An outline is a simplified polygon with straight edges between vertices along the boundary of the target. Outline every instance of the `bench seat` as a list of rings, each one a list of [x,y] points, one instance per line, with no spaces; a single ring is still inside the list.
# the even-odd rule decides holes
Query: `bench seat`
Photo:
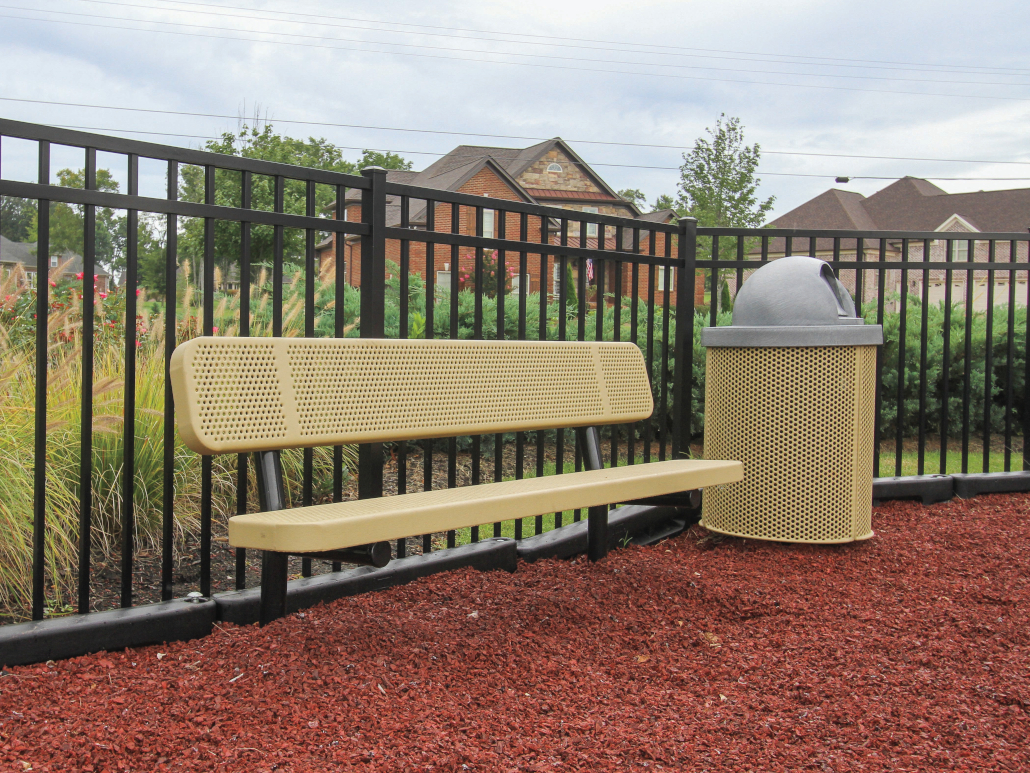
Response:
[[[307,553],[339,549],[406,537],[550,513],[603,505],[736,482],[743,478],[742,464],[737,461],[675,460],[628,466],[422,492],[235,516],[229,520],[229,543],[236,547],[296,553]]]

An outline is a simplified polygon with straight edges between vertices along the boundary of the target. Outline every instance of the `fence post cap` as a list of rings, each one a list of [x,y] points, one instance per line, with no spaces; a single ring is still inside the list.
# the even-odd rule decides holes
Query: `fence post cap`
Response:
[[[374,165],[362,168],[360,172],[362,176],[371,176],[377,174],[386,174],[387,170],[385,168],[378,166]]]

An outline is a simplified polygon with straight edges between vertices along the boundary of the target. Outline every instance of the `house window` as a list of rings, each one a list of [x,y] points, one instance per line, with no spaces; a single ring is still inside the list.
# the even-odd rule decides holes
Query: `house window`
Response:
[[[954,259],[957,261],[969,261],[969,242],[964,240],[960,241],[955,241],[954,245]]]
[[[483,237],[488,238],[494,238],[495,234],[494,224],[495,222],[495,210],[489,209],[483,211]]]
[[[595,223],[587,223],[587,236],[590,238],[596,238],[598,234],[598,225]],[[586,206],[581,210],[585,213],[598,214],[599,212],[597,207]]]
[[[550,163],[546,170],[547,172],[562,173],[563,169],[561,165],[557,163]]]
[[[56,268],[58,265],[58,257],[56,256],[51,256],[50,260],[50,264],[51,268]]]
[[[562,271],[561,261],[556,259],[552,267],[553,294],[556,298],[562,290],[562,286],[564,282],[565,275]],[[570,280],[574,290],[578,287],[579,281],[579,270],[578,261],[574,259],[568,259],[567,264],[571,275]]]
[[[531,280],[528,274],[522,275],[521,276],[516,274],[511,277],[511,294],[518,294],[524,282],[527,294],[531,291]]]
[[[656,279],[656,289],[659,291],[664,291],[667,271],[669,272],[669,285],[670,291],[674,289],[675,285],[675,269],[671,267],[657,266],[655,275]]]

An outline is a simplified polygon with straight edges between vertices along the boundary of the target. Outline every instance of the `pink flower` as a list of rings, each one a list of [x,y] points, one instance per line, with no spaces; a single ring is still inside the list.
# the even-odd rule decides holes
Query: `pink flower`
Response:
[[[136,295],[139,296],[141,293],[141,289],[137,289],[136,291]]]
[[[100,291],[99,296],[101,299],[105,299],[108,297],[107,294],[108,293],[101,292]]]
[[[212,329],[213,333],[217,333],[219,330],[220,329],[216,326],[215,325]]]
[[[51,280],[50,279],[49,284],[52,287],[56,287],[57,285],[57,283],[55,281]]]
[[[81,280],[82,280],[84,275],[83,272],[78,272],[76,275],[76,279]]]

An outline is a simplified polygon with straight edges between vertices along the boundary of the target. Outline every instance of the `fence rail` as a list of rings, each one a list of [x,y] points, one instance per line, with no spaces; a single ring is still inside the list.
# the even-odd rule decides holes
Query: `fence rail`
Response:
[[[142,597],[137,561],[140,528],[152,513],[160,522],[153,535],[160,553],[160,599],[195,590],[207,596],[227,581],[212,564],[215,534],[225,516],[255,507],[247,457],[191,459],[177,442],[167,365],[177,342],[194,334],[334,336],[632,340],[644,353],[657,407],[652,421],[606,429],[605,463],[612,466],[699,453],[703,432],[704,361],[696,336],[704,324],[727,324],[734,294],[751,270],[780,255],[811,254],[826,258],[853,292],[868,319],[885,325],[886,341],[878,359],[877,436],[875,471],[902,474],[912,453],[919,473],[927,469],[936,437],[940,471],[967,470],[979,442],[985,468],[1030,469],[1024,439],[1030,431],[1026,348],[1028,259],[1026,234],[966,234],[699,228],[692,219],[658,223],[396,184],[375,168],[356,176],[1,120],[0,137],[36,142],[39,178],[33,183],[0,177],[0,196],[34,199],[39,209],[34,323],[2,306],[7,322],[34,328],[22,348],[33,356],[31,458],[19,461],[32,475],[31,549],[22,562],[31,573],[29,593],[8,595],[37,621],[53,611],[64,574],[72,573],[77,611],[96,609],[97,523],[103,520],[116,541],[103,548],[118,559],[119,606],[130,607]],[[409,485],[456,486],[467,467],[468,484],[583,467],[575,433],[559,431],[396,444],[386,461],[382,445],[363,445],[351,461],[345,448],[335,448],[327,461],[307,448],[292,469],[297,503],[344,499],[349,472],[356,471],[359,497],[405,492]],[[92,286],[97,263],[98,210],[124,211],[124,275],[119,281],[125,325],[117,344],[122,390],[117,452],[110,453],[97,427],[97,364],[113,343],[96,316],[106,308]],[[60,346],[52,303],[59,289],[46,282],[52,208],[56,202],[81,208],[82,274],[74,286],[83,324]],[[161,330],[159,343],[140,347],[138,319],[154,307],[139,305],[141,217],[162,225],[164,296],[153,315]],[[52,414],[58,355],[77,364],[78,434],[69,465],[56,463]],[[53,478],[70,477],[77,517],[67,536],[75,541],[75,565],[61,565],[54,552]],[[52,185],[51,152],[56,144],[81,150],[85,188]],[[186,519],[196,520],[196,579],[176,581],[176,561],[184,544],[178,528]],[[126,173],[126,192],[98,190],[98,152],[117,155]],[[165,167],[165,197],[139,196],[142,159],[156,159]],[[562,524],[565,513],[509,526],[516,540]],[[319,203],[328,200],[343,214],[350,190],[358,192],[360,219],[330,218]],[[237,550],[232,584],[245,588],[251,556]],[[271,207],[254,206],[260,179],[270,180]],[[494,523],[466,535],[473,543],[509,527]],[[238,290],[215,280],[222,266],[239,273]],[[163,395],[141,401],[164,372]],[[976,309],[981,273],[988,275],[982,311]],[[707,301],[695,301],[697,275],[705,278]],[[184,200],[190,179],[199,184],[198,200]],[[108,474],[115,483],[96,495],[96,480]],[[949,459],[948,443],[958,437],[960,461]],[[161,360],[149,378],[141,375],[151,356]],[[340,566],[317,567],[305,558],[301,574]],[[422,535],[421,551],[434,550],[433,535]],[[1005,302],[996,303],[1000,278],[1006,278]],[[402,557],[414,547],[401,539],[395,553]],[[144,466],[155,486],[140,490]],[[189,283],[192,265],[197,266],[199,286]],[[258,259],[259,237],[271,247]],[[444,544],[455,545],[460,536],[450,531]],[[117,498],[116,512],[101,511]],[[953,278],[965,281],[956,296]]]

